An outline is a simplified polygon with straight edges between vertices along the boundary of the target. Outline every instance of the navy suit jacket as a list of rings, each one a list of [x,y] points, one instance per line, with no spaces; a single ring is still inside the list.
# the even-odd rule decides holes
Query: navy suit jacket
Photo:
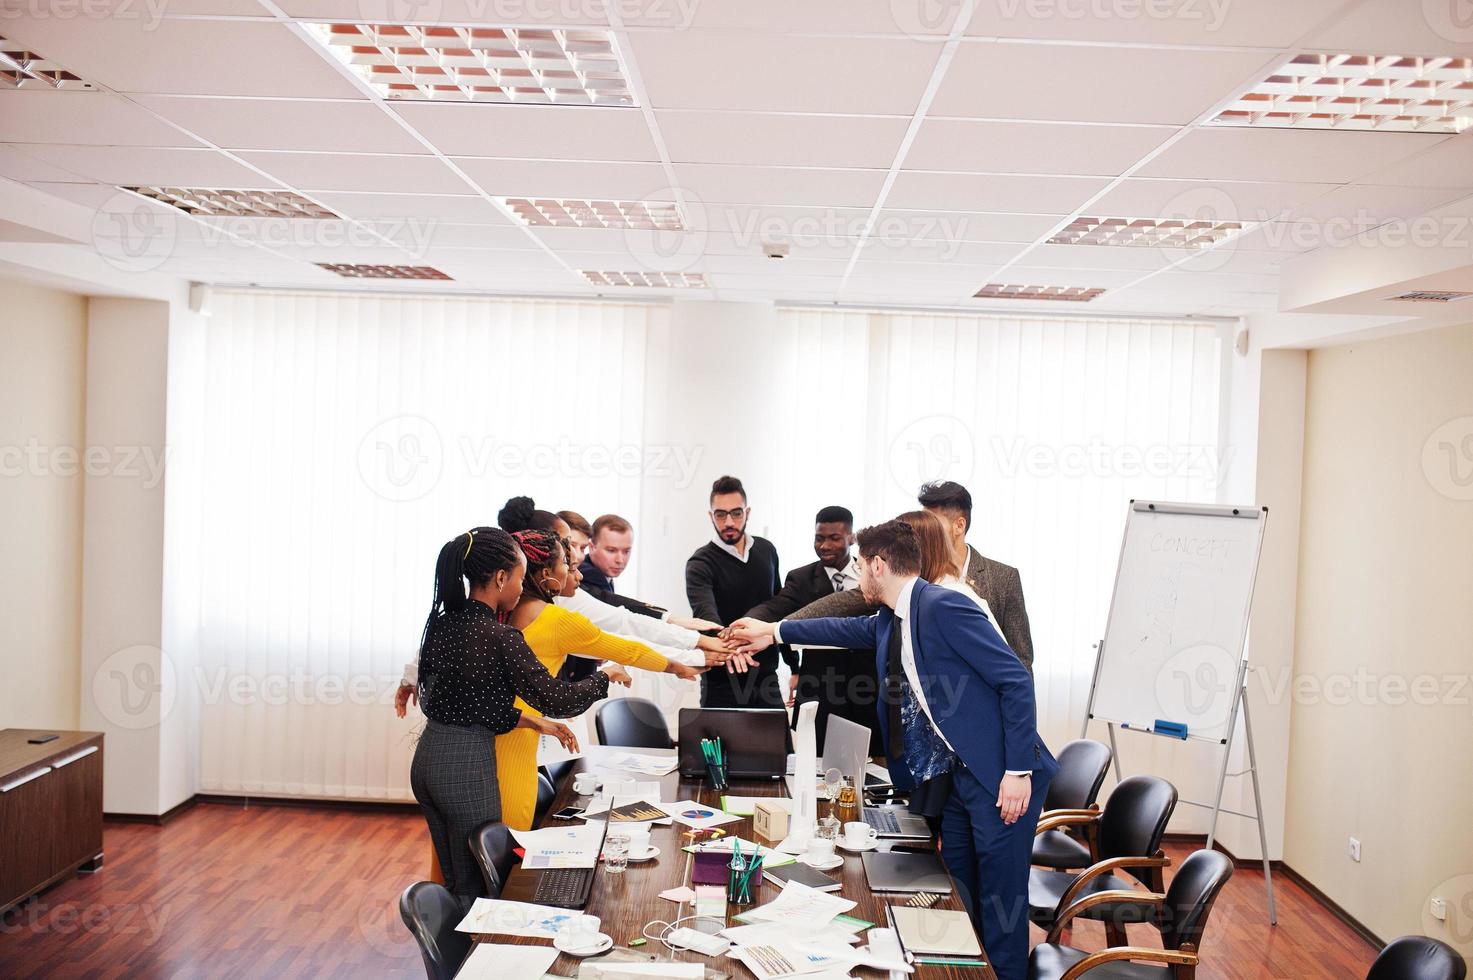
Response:
[[[917,676],[933,719],[960,759],[994,797],[1006,771],[1032,771],[1035,783],[1034,794],[1041,794],[1058,765],[1036,730],[1036,712],[1032,677],[974,601],[955,591],[917,580],[911,594],[910,620]],[[886,652],[898,619],[890,609],[884,608],[872,616],[784,621],[781,627],[782,642],[875,650],[878,676],[886,677]],[[906,759],[889,760],[892,780],[903,789],[913,782]],[[880,710],[878,718],[888,746],[888,711]]]

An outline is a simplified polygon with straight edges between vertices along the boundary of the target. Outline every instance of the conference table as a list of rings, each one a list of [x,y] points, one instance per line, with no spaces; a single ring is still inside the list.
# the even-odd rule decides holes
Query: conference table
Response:
[[[640,938],[647,923],[655,920],[670,921],[692,909],[658,897],[660,892],[687,884],[687,861],[679,835],[689,828],[675,824],[652,827],[651,842],[661,852],[653,860],[630,864],[624,874],[609,874],[599,865],[585,912],[601,918],[601,930],[613,939],[615,950],[628,948],[631,941]],[[731,779],[725,794],[712,790],[703,779],[684,779],[677,771],[659,778],[664,801],[693,800],[719,809],[722,795],[777,798],[787,794],[784,780]],[[827,873],[843,881],[837,894],[858,904],[847,914],[882,926],[886,924],[885,905],[903,905],[909,896],[892,894],[876,895],[869,890],[860,856],[843,852],[844,866]],[[709,957],[688,950],[672,951],[652,938],[631,950],[667,961],[702,962],[714,970],[748,980],[754,975],[739,960],[725,956]],[[675,750],[586,746],[585,754],[574,762],[573,774],[590,769],[607,772],[611,756],[633,753],[674,757]],[[915,965],[915,980],[996,980],[990,966]],[[515,867],[500,897],[510,901],[531,902],[536,875]],[[574,793],[572,775],[565,779],[548,811],[549,816],[568,806],[586,804],[589,799]],[[780,888],[765,880],[752,906],[728,907],[727,925],[737,925],[732,916],[776,899]],[[774,843],[755,836],[751,816],[721,826],[729,834],[766,844]],[[551,946],[550,940],[498,935],[477,935],[476,942]],[[561,953],[548,973],[576,978],[581,959]],[[954,891],[933,907],[961,910],[962,905]],[[856,977],[881,977],[884,972],[859,966],[852,971]],[[642,781],[653,781],[658,777],[627,775]],[[557,822],[548,817],[543,825]]]

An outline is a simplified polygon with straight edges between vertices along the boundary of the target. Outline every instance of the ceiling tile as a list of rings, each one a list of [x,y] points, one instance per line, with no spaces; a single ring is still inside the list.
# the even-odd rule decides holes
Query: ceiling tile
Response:
[[[480,224],[509,226],[510,220],[494,204],[478,196],[324,192],[313,196],[322,203],[345,217],[389,223],[406,223],[411,220],[441,221],[460,224]]]
[[[1391,185],[1418,187],[1462,188],[1473,192],[1473,131],[1447,139],[1410,157],[1369,174],[1365,179],[1367,183],[1386,186]]]
[[[454,224],[446,221],[416,217],[397,220],[372,222],[371,226],[379,233],[402,245],[413,248],[437,248],[504,250],[515,249],[539,250],[535,241],[523,230],[509,224],[503,225]]]
[[[0,93],[0,117],[4,122],[4,139],[18,143],[51,143],[175,147],[200,147],[200,142],[178,131],[122,97],[98,91],[14,90]]]
[[[29,152],[34,149],[31,145],[15,146],[0,144],[0,177],[23,182],[53,182],[57,183],[76,182],[84,182],[83,178],[61,167],[37,158]]]
[[[528,159],[657,162],[659,158],[642,111],[609,107],[522,105],[441,105],[394,103],[392,108],[446,155]]]
[[[1254,81],[1268,60],[1262,52],[1218,51],[1000,43],[964,44],[957,52],[928,114],[953,117],[1186,124],[1226,98],[1235,87]]]
[[[710,164],[682,164],[674,167],[680,187],[697,195],[709,210],[727,204],[767,204],[783,206],[824,206],[860,208],[873,205],[886,176],[882,170],[836,170],[723,166]]]
[[[1136,218],[1187,218],[1222,221],[1263,221],[1282,214],[1333,189],[1335,185],[1319,183],[1284,183],[1174,180],[1151,178],[1127,178],[1090,206],[1090,210],[1103,215]]]
[[[998,278],[990,280],[1007,284],[1044,286],[1117,287],[1140,278],[1144,273],[1135,270],[1091,269],[1060,267],[1044,267],[1033,264],[1030,256],[1023,259],[1028,265],[1014,265],[994,273]],[[978,286],[983,284],[980,280]]]
[[[1024,259],[1029,265],[1058,268],[1103,269],[1134,271],[1141,273],[1159,270],[1173,263],[1190,257],[1190,253],[1167,248],[1082,245],[1060,245],[1042,244],[1028,252]]]
[[[1394,53],[1405,55],[1473,55],[1473,26],[1467,19],[1466,5],[1450,0],[1426,0],[1418,4],[1406,0],[1365,0],[1361,3],[1348,5],[1346,13],[1321,30],[1302,39],[1300,43],[1307,49],[1342,52]]]
[[[391,192],[409,189],[425,193],[454,193],[468,189],[464,181],[440,160],[429,156],[358,155],[342,153],[249,152],[241,152],[241,157],[292,187],[306,192],[335,191]]]
[[[1233,128],[1200,128],[1188,133],[1137,172],[1136,176],[1231,180],[1345,183],[1449,139],[1442,135],[1409,133]]]
[[[237,20],[163,20],[154,25],[146,21],[77,18],[5,21],[4,35],[41,52],[77,74],[124,93],[359,98],[362,94],[314,47],[281,23]]]
[[[1013,3],[979,3],[965,33],[972,36],[1101,42],[1272,47],[1286,47],[1344,5],[1350,0],[1298,0],[1287,4],[1279,0],[1176,0],[1164,3],[1073,4],[1057,0],[1019,0]]]
[[[854,2],[850,0],[804,0],[800,4],[787,0],[743,0],[739,3],[703,3],[670,1],[625,5],[646,8],[642,11],[625,13],[622,19],[625,25],[768,33],[817,34],[871,34],[927,37],[947,34],[961,5],[952,3],[935,4],[925,9],[914,3]]]
[[[194,149],[37,144],[24,147],[27,153],[44,161],[92,180],[115,185],[235,188],[275,188],[277,184],[215,150]]]
[[[1015,211],[1033,214],[1050,213],[1064,215],[1072,212],[1109,183],[1107,179],[1054,176],[967,175],[907,171],[899,174],[886,200],[886,205],[893,208],[922,209],[953,208],[970,211]]]
[[[657,122],[671,159],[677,163],[716,163],[725,164],[888,169],[894,160],[910,121],[905,117],[834,116],[695,111],[665,111],[657,114]]]
[[[608,163],[553,161],[493,160],[459,156],[455,161],[487,194],[499,197],[542,197],[590,200],[672,200],[673,194],[663,167],[657,164],[641,163]]]
[[[653,108],[722,108],[748,111],[851,112],[860,107],[866,113],[911,115],[917,107],[942,47],[934,42],[845,38],[769,37],[689,31],[631,34],[632,51]]]
[[[138,101],[170,120],[227,150],[282,150],[425,154],[429,152],[376,106],[367,102],[196,98],[171,96],[142,96]]]
[[[1430,209],[1465,196],[1462,189],[1448,188],[1387,187],[1364,184],[1356,184],[1335,188],[1323,195],[1304,202],[1292,212],[1291,218],[1333,222],[1342,225],[1348,223],[1368,228],[1391,219],[1415,217]]]
[[[1061,215],[1054,214],[992,213],[952,211],[900,210],[885,209],[877,220],[876,228],[898,236],[913,231],[910,237],[941,241],[996,242],[1030,243],[1044,236],[1061,221]]]
[[[510,2],[490,2],[486,0],[433,0],[432,4],[418,0],[278,0],[280,6],[289,16],[310,21],[339,21],[359,23],[407,23],[428,21],[448,25],[551,26],[608,26],[603,0],[573,0],[569,2],[538,2],[534,0],[514,0]]]
[[[29,186],[58,198],[93,208],[99,208],[121,193],[115,185],[91,183],[29,182]],[[4,152],[0,152],[1,160]],[[0,166],[1,174],[4,166]]]
[[[1120,175],[1171,136],[1175,129],[1160,127],[1081,125],[1023,122],[993,122],[928,118],[923,124],[903,163],[906,169],[982,173]]]

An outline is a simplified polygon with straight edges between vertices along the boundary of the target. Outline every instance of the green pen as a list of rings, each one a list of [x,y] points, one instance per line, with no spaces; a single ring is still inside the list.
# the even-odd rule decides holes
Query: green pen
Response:
[[[981,960],[965,960],[916,956],[913,961],[915,964],[952,966],[957,967],[986,967],[988,962]]]

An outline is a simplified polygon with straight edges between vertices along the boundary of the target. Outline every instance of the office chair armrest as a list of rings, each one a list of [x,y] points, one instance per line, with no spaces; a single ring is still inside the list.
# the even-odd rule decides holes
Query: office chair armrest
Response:
[[[1065,908],[1058,915],[1045,941],[1052,944],[1059,944],[1062,933],[1076,916],[1087,909],[1097,905],[1128,901],[1133,903],[1150,904],[1159,908],[1164,906],[1165,894],[1120,890],[1110,890],[1092,894],[1077,900]]]
[[[1096,803],[1084,808],[1060,808],[1043,811],[1040,815],[1040,820],[1058,816],[1088,816],[1098,814],[1102,811]]]
[[[1167,950],[1128,946],[1111,948],[1091,954],[1071,967],[1061,976],[1059,980],[1075,980],[1096,967],[1112,962],[1127,960],[1136,960],[1164,964],[1196,967],[1200,960],[1189,944],[1184,944],[1181,950]]]
[[[1058,829],[1062,827],[1085,825],[1098,822],[1101,817],[1101,811],[1097,810],[1059,810],[1047,812],[1041,815],[1035,831],[1036,836],[1050,830]]]
[[[1062,895],[1056,910],[1056,915],[1060,914],[1071,905],[1082,890],[1091,880],[1119,869],[1129,868],[1166,867],[1170,865],[1170,859],[1158,853],[1156,857],[1127,856],[1108,859],[1099,862],[1082,872]],[[1152,893],[1141,893],[1148,895]]]

